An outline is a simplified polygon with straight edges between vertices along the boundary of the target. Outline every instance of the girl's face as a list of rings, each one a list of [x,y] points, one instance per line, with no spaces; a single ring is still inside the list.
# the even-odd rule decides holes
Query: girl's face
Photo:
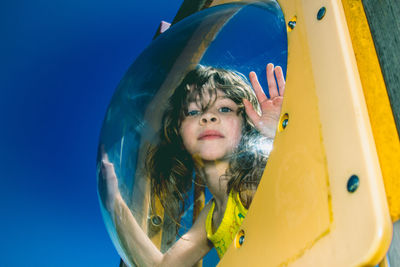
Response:
[[[238,111],[238,105],[232,100],[226,97],[225,93],[217,89],[216,98],[206,92],[203,96],[202,103],[198,103],[199,101],[188,102],[188,109],[184,118],[181,123],[180,132],[185,148],[193,157],[204,161],[229,160],[229,156],[232,154],[239,144],[242,134],[242,128],[243,120]],[[204,111],[202,106],[207,106],[208,103],[208,108]]]

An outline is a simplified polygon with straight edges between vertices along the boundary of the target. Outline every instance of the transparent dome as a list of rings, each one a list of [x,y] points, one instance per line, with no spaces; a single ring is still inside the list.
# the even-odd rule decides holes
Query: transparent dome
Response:
[[[165,251],[182,235],[191,227],[194,207],[193,196],[199,190],[195,185],[200,183],[190,177],[191,189],[187,192],[188,196],[185,202],[183,215],[178,225],[169,213],[163,211],[162,204],[152,193],[152,184],[145,166],[145,162],[152,148],[160,142],[159,133],[163,117],[169,104],[169,99],[188,71],[193,69],[199,64],[238,72],[247,77],[250,71],[256,72],[262,87],[267,90],[265,68],[267,63],[281,66],[285,75],[287,62],[287,41],[285,20],[278,4],[274,1],[247,4],[243,3],[226,4],[206,9],[182,20],[155,39],[143,53],[136,59],[120,82],[108,108],[100,135],[100,147],[108,156],[109,161],[113,164],[118,181],[118,188],[137,222],[161,251]],[[103,183],[99,182],[99,194],[101,202],[101,208],[106,227],[121,257],[129,264],[131,257],[117,233],[115,221],[104,205]],[[218,261],[212,258],[204,260],[204,266],[215,265]],[[99,153],[98,167],[98,177],[101,173],[101,153]],[[205,191],[206,202],[212,197],[208,190]],[[203,191],[205,186],[201,183],[198,187]],[[176,230],[177,225],[181,226]]]

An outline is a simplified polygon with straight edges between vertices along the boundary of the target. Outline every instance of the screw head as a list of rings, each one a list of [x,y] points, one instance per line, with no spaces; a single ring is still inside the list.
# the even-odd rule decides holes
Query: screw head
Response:
[[[292,31],[294,29],[296,25],[296,21],[290,21],[288,22],[288,26]]]
[[[287,118],[283,120],[282,123],[282,128],[285,129],[287,127],[288,123],[288,119]]]
[[[151,217],[151,221],[154,226],[158,226],[161,225],[162,221],[161,217],[158,215],[154,215]]]
[[[326,12],[326,8],[325,7],[321,7],[318,12],[317,15],[317,19],[319,20],[323,20],[321,19],[325,16]]]
[[[242,245],[244,243],[244,239],[245,239],[244,235],[241,235],[239,238],[239,245]]]
[[[347,184],[347,188],[348,192],[352,193],[356,191],[358,189],[359,185],[359,177],[356,175],[352,175],[348,180]]]

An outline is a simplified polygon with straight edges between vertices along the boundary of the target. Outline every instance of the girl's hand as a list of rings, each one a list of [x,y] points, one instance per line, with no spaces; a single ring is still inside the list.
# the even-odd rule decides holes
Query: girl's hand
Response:
[[[112,213],[114,209],[115,201],[117,197],[121,197],[120,192],[118,188],[118,182],[116,174],[114,169],[114,165],[109,161],[108,156],[105,152],[103,148],[101,150],[102,156],[101,163],[101,167],[99,179],[99,189],[100,197],[108,212]]]
[[[251,103],[246,98],[244,101],[245,110],[247,115],[260,133],[267,137],[273,138],[275,135],[276,129],[278,125],[283,98],[283,95],[285,87],[285,82],[281,66],[274,67],[274,64],[269,63],[266,68],[266,73],[268,84],[270,98],[267,98],[258,80],[255,72],[250,72],[249,77],[259,103],[261,108],[261,116],[254,109]],[[275,76],[278,83],[278,88],[275,80]]]

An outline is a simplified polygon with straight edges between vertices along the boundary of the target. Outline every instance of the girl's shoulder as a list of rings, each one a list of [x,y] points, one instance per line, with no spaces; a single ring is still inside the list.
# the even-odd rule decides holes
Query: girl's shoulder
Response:
[[[208,213],[212,206],[214,201],[214,198],[211,198],[205,205],[203,209],[202,208],[202,213],[204,210],[204,213],[208,214]]]
[[[205,205],[203,209],[201,211],[199,215],[197,220],[199,220],[205,223],[209,213],[213,205],[214,200],[212,197]]]

